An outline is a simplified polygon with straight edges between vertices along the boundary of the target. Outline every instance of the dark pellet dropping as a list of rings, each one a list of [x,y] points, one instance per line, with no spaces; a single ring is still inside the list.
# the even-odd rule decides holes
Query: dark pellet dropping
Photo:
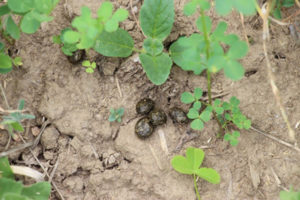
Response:
[[[164,111],[157,109],[152,111],[151,111],[148,116],[152,125],[156,126],[165,124],[167,120],[167,117],[165,113],[164,112]]]
[[[174,107],[170,109],[169,115],[171,118],[174,124],[175,123],[187,123],[188,121],[188,119],[186,113],[181,109],[177,107]]]
[[[74,52],[73,52],[72,56],[67,56],[68,59],[70,63],[75,64],[77,64],[82,61],[85,55],[85,51],[83,50],[78,50]]]
[[[144,118],[139,119],[135,126],[135,134],[139,137],[144,139],[145,138],[149,137],[153,133],[154,129],[153,125],[150,123],[150,119],[148,117],[144,117]]]
[[[148,98],[145,98],[141,100],[137,103],[136,107],[136,111],[137,113],[142,115],[146,115],[153,109],[155,104],[154,101]]]

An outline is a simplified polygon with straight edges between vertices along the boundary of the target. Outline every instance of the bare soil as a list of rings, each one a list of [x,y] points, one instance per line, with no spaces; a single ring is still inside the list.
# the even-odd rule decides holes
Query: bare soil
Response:
[[[69,26],[72,18],[80,13],[80,6],[87,5],[95,13],[102,0],[67,0],[61,2],[53,13],[54,21],[44,24],[38,32],[32,35],[23,34],[20,40],[16,42],[14,53],[22,57],[24,65],[7,75],[0,77],[5,89],[10,106],[15,106],[20,98],[26,99],[26,106],[38,118],[29,123],[29,132],[24,136],[28,142],[35,138],[34,133],[38,131],[46,120],[50,122],[34,152],[49,173],[55,169],[53,180],[65,198],[69,200],[195,200],[192,177],[179,174],[172,169],[170,162],[173,155],[184,154],[186,147],[191,146],[204,148],[206,155],[203,166],[212,167],[221,174],[221,184],[213,185],[202,180],[198,182],[202,199],[207,200],[278,200],[280,189],[292,187],[300,189],[300,156],[298,152],[253,131],[242,131],[239,145],[233,148],[225,141],[216,138],[218,128],[216,122],[212,121],[206,124],[204,131],[192,133],[187,125],[176,125],[168,118],[167,124],[156,130],[153,136],[143,141],[134,135],[134,126],[139,117],[136,113],[135,106],[139,99],[146,97],[153,99],[158,107],[167,112],[171,107],[178,106],[187,111],[188,107],[180,103],[180,94],[185,91],[192,91],[196,86],[206,90],[206,78],[182,71],[179,67],[173,66],[171,74],[167,82],[160,86],[153,85],[147,78],[135,54],[126,59],[108,58],[98,55],[92,55],[102,69],[102,73],[87,74],[81,66],[71,64],[60,50],[58,45],[52,44],[52,36],[59,34],[62,29]],[[241,109],[252,121],[254,126],[282,140],[288,140],[287,129],[278,109],[269,84],[262,47],[261,24],[258,16],[245,18],[245,31],[253,40],[248,55],[242,62],[248,75],[236,83],[226,79],[222,72],[213,77],[213,89],[214,95],[227,92],[223,99],[228,100],[232,95],[241,99]],[[300,118],[300,66],[299,47],[289,31],[288,27],[270,24],[271,39],[268,45],[271,62],[281,94],[283,103],[294,129]],[[172,33],[164,44],[168,45],[179,37],[197,32],[194,23],[194,18],[183,17],[182,10],[185,1],[175,0],[176,8],[176,19]],[[229,23],[229,32],[245,37],[238,12],[224,18],[219,17],[212,10],[211,15],[214,27],[222,19]],[[31,167],[42,170],[29,151],[24,151],[9,155],[12,163]],[[132,15],[122,25],[133,36],[137,47],[141,45],[144,38]],[[125,107],[125,113],[122,124],[108,122],[109,108]],[[0,133],[0,151],[4,151],[8,136],[3,129]],[[129,0],[113,0],[115,6],[130,9]],[[165,134],[168,151],[162,148],[159,132]],[[142,2],[137,0],[132,3],[137,16]],[[58,193],[53,190],[50,199],[60,199]],[[10,148],[19,145],[21,141],[12,141]],[[300,126],[295,131],[300,144]],[[285,11],[285,16],[292,14],[294,10]],[[1,98],[0,107],[6,107]],[[177,146],[183,141],[188,141],[182,146]],[[196,134],[193,140],[188,140]]]

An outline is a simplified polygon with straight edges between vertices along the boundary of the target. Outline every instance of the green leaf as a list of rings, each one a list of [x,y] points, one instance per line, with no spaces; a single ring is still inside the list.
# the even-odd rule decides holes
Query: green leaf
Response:
[[[205,180],[213,184],[219,184],[220,182],[220,177],[219,173],[215,170],[211,168],[199,168],[201,169],[197,169],[196,174],[196,175]]]
[[[17,41],[20,37],[20,31],[18,27],[10,15],[7,19],[6,26],[6,30],[12,38],[16,39]]]
[[[63,35],[64,40],[66,43],[73,44],[78,42],[80,38],[80,34],[77,32],[69,30],[70,31],[66,31]]]
[[[10,13],[10,10],[7,4],[6,4],[2,6],[0,6],[0,17],[9,13]]]
[[[240,104],[240,100],[238,99],[234,96],[230,98],[230,104],[233,106],[238,106]]]
[[[232,80],[240,80],[244,75],[245,71],[242,65],[238,62],[234,60],[230,60],[225,64],[224,62],[225,67],[224,68],[225,75]]]
[[[14,175],[12,169],[11,170],[10,165],[7,157],[1,157],[0,160],[0,179],[3,178],[13,179],[14,181]]]
[[[224,34],[227,29],[227,23],[223,21],[222,21],[220,22],[219,22],[217,26],[213,32],[212,35],[213,38],[217,39],[217,41],[222,40],[222,39],[224,36]]]
[[[182,92],[181,98],[181,102],[186,103],[184,104],[189,104],[194,102],[195,100],[195,99],[192,93],[188,92],[184,92],[183,94]]]
[[[24,187],[21,193],[23,195],[33,200],[44,200],[49,199],[49,198],[51,191],[51,186],[49,182],[41,182],[33,184],[32,185],[28,187]]]
[[[252,15],[256,13],[255,0],[234,0],[234,5],[237,10],[245,15]]]
[[[118,111],[117,112],[119,116],[123,116],[125,109],[124,108],[120,108],[116,110]]]
[[[0,52],[1,54],[4,50],[5,46],[1,41],[0,43]]]
[[[129,14],[127,10],[125,9],[119,8],[114,14],[112,17],[112,19],[114,19],[118,21],[118,22],[122,22],[122,21],[126,20]]]
[[[279,9],[278,7],[274,9],[276,10],[273,11],[273,16],[277,19],[282,19],[280,7]]]
[[[139,57],[140,59],[143,67],[147,75],[147,76],[150,80],[150,81],[156,85],[160,85],[164,83],[167,79],[170,73],[170,72],[172,65],[172,61],[168,54],[164,53],[161,54],[157,56],[151,56],[143,53],[139,55]]]
[[[35,7],[37,10],[39,12],[43,14],[49,15],[56,5],[57,4],[59,0],[34,0],[35,2]]]
[[[187,115],[189,119],[197,119],[199,116],[198,109],[194,108],[190,108],[188,114]]]
[[[173,25],[175,13],[174,10],[174,1],[172,0],[145,0],[142,7],[141,7],[139,20],[140,20],[141,27],[144,33],[147,37],[151,37],[157,39],[164,40],[170,33]]]
[[[197,27],[199,31],[203,33],[206,32],[209,34],[211,31],[212,26],[212,22],[210,18],[210,17],[205,15],[203,19],[201,16],[200,16],[196,22]],[[205,27],[206,29],[204,32],[204,24],[202,23],[205,23]]]
[[[208,122],[209,121],[211,116],[211,112],[206,110],[204,111],[200,114],[201,121],[202,119],[204,122]]]
[[[0,73],[3,74],[10,72],[12,69],[12,61],[10,57],[9,56],[2,53],[0,53]]]
[[[195,170],[193,171],[198,170],[198,169],[201,165],[205,156],[205,154],[203,150],[198,148],[188,147],[186,151],[186,157],[192,164],[192,169]]]
[[[193,108],[197,110],[199,110],[200,109],[202,105],[201,102],[197,101],[193,104]]]
[[[107,21],[104,27],[105,29],[105,31],[109,32],[113,32],[117,30],[119,25],[118,21],[114,19],[111,19]]]
[[[88,68],[87,67],[86,72],[90,74],[94,73],[94,69],[92,68]]]
[[[14,180],[6,178],[0,178],[0,199],[2,200],[4,198],[5,194],[11,193],[16,194],[20,194],[22,190],[22,184],[21,182],[17,182]]]
[[[300,200],[300,192],[293,191],[293,189],[289,190],[291,191],[280,191],[280,200]]]
[[[23,110],[24,109],[25,101],[24,99],[20,99],[18,105],[18,110]]]
[[[111,2],[104,2],[100,5],[102,6],[98,9],[97,14],[100,21],[104,21],[105,22],[112,16],[113,10],[113,6]]]
[[[295,0],[283,0],[282,5],[282,6],[287,8],[290,7],[294,6],[295,4]]]
[[[228,52],[227,51],[227,56],[232,59],[239,59],[243,57],[247,54],[248,50],[248,46],[246,42],[238,40],[233,43],[229,45],[231,45],[231,46]]]
[[[27,13],[23,18],[21,22],[21,28],[22,32],[29,34],[35,33],[39,28],[40,27],[40,23],[39,21],[35,19],[34,12],[35,11],[30,11],[32,12]]]
[[[149,54],[153,56],[159,55],[163,50],[164,47],[163,46],[162,42],[159,40],[151,38],[146,38],[148,39],[144,40],[143,48],[146,50],[147,54]]]
[[[205,62],[206,64],[205,43],[202,35],[198,34],[194,34],[189,37],[182,37],[172,44],[170,48],[170,53],[173,61],[180,67],[184,70],[187,71],[194,71],[195,74],[200,74],[205,68],[206,70]]]
[[[14,66],[19,66],[23,65],[22,60],[22,58],[20,57],[16,57],[13,59],[12,60]]]
[[[95,51],[105,56],[112,57],[127,57],[131,55],[133,50],[134,44],[134,42],[132,38],[126,31],[122,29],[118,29],[117,31],[110,33],[103,31],[101,35],[97,38],[94,48]]]
[[[219,114],[223,114],[224,113],[224,109],[221,107],[216,107],[215,110],[216,113]]]
[[[23,1],[17,0],[8,0],[8,5],[9,9],[15,12],[20,13],[25,13],[29,11],[32,7],[32,2],[33,4],[32,0],[21,0]]]
[[[90,67],[91,65],[90,61],[88,60],[86,60],[82,62],[82,66],[86,67]]]
[[[18,122],[13,123],[11,124],[14,129],[15,130],[21,132],[25,131],[24,130],[24,129],[20,123]]]
[[[30,200],[32,199],[28,199],[27,197],[22,196],[18,194],[10,193],[8,193],[4,195],[2,200]]]
[[[199,100],[202,96],[203,94],[203,92],[201,88],[195,88],[194,91],[194,95],[195,99]]]
[[[215,0],[215,6],[217,13],[224,16],[225,15],[230,14],[228,13],[232,10],[233,2],[232,0],[226,0],[228,1],[220,0]]]
[[[197,8],[197,4],[196,1],[191,1],[187,3],[184,5],[184,7],[183,11],[186,16],[190,16],[194,14],[195,13]]]
[[[53,20],[53,17],[51,16],[45,15],[47,14],[42,14],[34,10],[30,13],[32,13],[33,18],[41,23],[44,22],[48,22]]]
[[[191,128],[195,130],[201,130],[205,127],[204,126],[203,122],[199,119],[194,119],[196,120],[193,120],[191,124]]]
[[[245,120],[244,123],[244,129],[248,129],[247,130],[251,128],[251,120]]]

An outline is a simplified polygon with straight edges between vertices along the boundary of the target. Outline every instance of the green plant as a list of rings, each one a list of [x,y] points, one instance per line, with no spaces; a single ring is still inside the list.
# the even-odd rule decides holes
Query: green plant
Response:
[[[86,72],[89,73],[93,73],[96,67],[96,63],[94,62],[91,63],[91,62],[87,60],[82,62],[82,66],[86,67]]]
[[[10,134],[11,134],[12,136],[14,131],[18,131],[23,132],[24,130],[23,126],[22,125],[22,121],[26,119],[34,119],[35,117],[35,116],[28,114],[24,114],[23,111],[25,102],[22,98],[22,100],[20,100],[18,106],[17,111],[10,113],[7,116],[3,116],[3,119],[1,123],[0,124],[4,125]]]
[[[293,191],[292,187],[290,190],[291,191],[281,191],[280,194],[280,200],[300,200],[300,191],[296,192],[297,191]]]
[[[295,0],[273,0],[272,3],[271,13],[275,18],[280,19],[282,18],[281,13],[281,8],[283,7],[288,8],[294,6],[295,2]]]
[[[21,182],[15,180],[13,172],[9,164],[7,157],[3,157],[1,158],[0,159],[0,199],[3,200],[48,200],[50,195],[51,190],[51,186],[49,182],[39,182],[28,186],[24,186]]]
[[[58,2],[60,0],[8,0],[4,5],[0,6],[0,30],[1,36],[5,39],[10,43],[12,43],[20,38],[21,32],[29,34],[35,33],[39,28],[41,23],[50,21],[54,18],[50,16],[50,14]],[[23,64],[22,63],[19,57],[13,58],[13,59],[5,53],[4,43],[0,42],[0,73],[2,74],[10,72],[12,69],[12,65],[18,66]],[[18,23],[14,20],[16,14],[19,18]]]
[[[124,114],[124,108],[120,108],[116,109],[111,108],[110,111],[109,121],[112,122],[116,121],[120,123],[122,121],[122,117]]]
[[[178,172],[184,174],[193,175],[194,181],[194,185],[198,200],[200,200],[200,197],[197,186],[197,177],[199,177],[213,184],[219,184],[220,182],[220,176],[218,172],[211,168],[200,168],[201,165],[203,161],[205,154],[203,150],[198,148],[188,147],[186,151],[186,157],[181,156],[177,155],[172,158],[171,163],[172,167]]]

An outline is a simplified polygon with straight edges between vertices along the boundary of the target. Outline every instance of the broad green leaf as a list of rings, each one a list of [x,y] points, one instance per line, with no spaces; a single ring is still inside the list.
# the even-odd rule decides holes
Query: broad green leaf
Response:
[[[9,34],[10,36],[16,40],[18,40],[20,37],[20,31],[18,27],[10,15],[7,19],[6,26],[6,30]]]
[[[29,11],[31,8],[32,10],[32,5],[33,1],[31,0],[8,0],[8,5],[9,9],[15,12],[20,13],[25,13]]]
[[[73,31],[69,30],[71,31],[66,31],[63,35],[64,40],[66,43],[73,44],[78,42],[80,38],[80,34],[77,32]]]
[[[192,109],[189,109],[189,111],[187,115],[189,119],[197,119],[199,116],[198,109],[194,108],[190,108]]]
[[[118,29],[117,31],[110,33],[103,31],[99,36],[96,41],[94,48],[94,50],[101,54],[105,56],[112,57],[127,57],[131,55],[133,50],[134,44],[134,42],[131,36],[126,31],[122,29]]]
[[[24,129],[20,123],[18,122],[13,123],[11,124],[14,129],[15,130],[21,132],[25,131],[24,130]]]
[[[232,80],[240,80],[244,75],[245,71],[242,65],[238,62],[234,60],[229,60],[226,64],[224,68],[225,75]]]
[[[204,122],[208,122],[209,121],[211,116],[211,112],[206,110],[204,111],[200,114],[201,121],[202,119]]]
[[[0,160],[0,179],[3,178],[14,179],[14,175],[12,169],[11,170],[10,165],[7,157],[1,157]]]
[[[2,53],[0,53],[0,73],[3,74],[10,72],[12,69],[12,61],[10,57],[9,56]]]
[[[186,103],[184,104],[189,104],[195,101],[195,99],[192,93],[188,92],[184,92],[183,94],[182,92],[181,98],[181,102]]]
[[[245,15],[252,15],[256,13],[255,2],[255,0],[234,0],[234,5],[237,10]]]
[[[197,110],[199,110],[200,109],[202,105],[200,101],[196,101],[193,105],[193,108]]]
[[[19,194],[9,193],[8,193],[4,195],[2,200],[32,200],[28,198]]]
[[[35,4],[34,6],[37,10],[39,12],[42,14],[44,14],[49,15],[53,9],[56,5],[56,1],[50,0],[34,0]]]
[[[164,40],[170,33],[173,25],[175,13],[174,12],[174,1],[172,0],[145,0],[142,7],[141,6],[140,15],[140,21],[141,27],[144,33],[147,37],[151,37],[157,39]]]
[[[170,48],[170,53],[173,61],[180,67],[184,70],[187,71],[194,71],[195,74],[199,74],[206,68],[205,64],[206,60],[205,51],[205,43],[202,35],[198,34],[194,34],[189,37],[182,37],[172,44]]]
[[[211,31],[212,26],[212,22],[210,18],[210,17],[205,15],[202,19],[201,15],[196,22],[197,27],[199,31],[203,33],[206,32],[209,34]],[[204,29],[205,27],[205,31]]]
[[[203,93],[202,89],[200,88],[195,88],[194,91],[194,97],[198,100],[202,97]]]
[[[5,46],[1,41],[0,44],[0,53],[4,51]]]
[[[35,33],[39,28],[40,27],[40,23],[39,21],[35,19],[34,13],[33,12],[35,11],[30,11],[32,12],[27,13],[23,18],[21,22],[21,28],[22,32],[29,34]]]
[[[235,34],[231,34],[224,36],[224,38],[222,39],[222,43],[223,42],[228,45],[232,45],[234,43],[238,40],[239,40],[239,37]]]
[[[147,54],[142,53],[139,57],[141,61],[143,67],[147,75],[147,76],[150,80],[150,81],[156,85],[160,85],[164,83],[167,79],[170,73],[170,72],[172,65],[172,61],[168,54],[164,53],[161,54],[157,56],[151,56]]]
[[[121,22],[125,20],[126,20],[129,14],[127,10],[125,9],[120,8],[113,14],[112,19],[118,20],[116,21]]]
[[[28,187],[24,187],[21,193],[22,195],[27,197],[33,200],[44,200],[49,199],[50,194],[51,190],[51,186],[49,182],[40,182],[38,183],[32,184],[32,185]]]
[[[188,159],[182,156],[177,156],[179,155],[172,157],[171,163],[172,167],[178,172],[184,174],[190,174],[190,175],[194,173],[193,167],[193,163],[188,160],[186,160]]]
[[[0,178],[0,199],[2,200],[2,198],[3,198],[5,194],[9,193],[20,194],[22,190],[22,184],[21,182],[17,182],[14,180],[6,178]]]
[[[203,150],[198,148],[188,147],[186,151],[186,158],[192,163],[193,171],[198,170],[198,169],[201,165],[205,156],[205,154]]]
[[[2,6],[0,6],[0,17],[9,13],[10,11],[10,10],[7,4],[6,4]]]
[[[220,177],[219,173],[215,170],[211,168],[199,168],[201,169],[197,169],[196,174],[196,175],[205,180],[213,184],[219,184],[220,182]]]
[[[217,13],[221,15],[225,15],[230,14],[228,13],[232,10],[233,2],[232,0],[215,0],[215,6]]]
[[[199,119],[194,119],[196,120],[193,120],[191,124],[191,128],[195,130],[201,130],[205,127],[204,126],[203,122]]]
[[[48,22],[53,20],[53,17],[51,16],[45,15],[47,14],[42,14],[33,10],[32,12],[31,10],[32,16],[33,18],[41,23],[44,22]]]
[[[109,32],[113,32],[117,30],[119,25],[118,21],[114,19],[112,19],[108,20],[105,24],[104,29],[105,27],[105,31]]]
[[[197,4],[196,1],[191,1],[187,3],[184,5],[184,7],[183,11],[186,16],[190,16],[194,14],[195,13],[197,8]]]
[[[224,66],[224,64],[226,61],[224,57],[225,56],[217,56],[219,55],[210,57],[207,63],[208,67],[208,70],[213,73],[216,73],[220,71]]]
[[[227,56],[232,59],[239,59],[243,57],[247,54],[248,50],[248,46],[246,42],[238,40],[234,42],[235,43],[230,44],[230,48],[228,52],[227,51]]]
[[[143,48],[146,50],[147,54],[149,54],[153,56],[159,55],[163,50],[164,47],[163,46],[162,42],[159,40],[151,38],[146,38],[148,39],[144,40]]]
[[[98,9],[97,14],[100,21],[104,21],[104,22],[108,20],[112,15],[113,11],[113,6],[111,2],[104,2],[100,5],[102,6]]]

